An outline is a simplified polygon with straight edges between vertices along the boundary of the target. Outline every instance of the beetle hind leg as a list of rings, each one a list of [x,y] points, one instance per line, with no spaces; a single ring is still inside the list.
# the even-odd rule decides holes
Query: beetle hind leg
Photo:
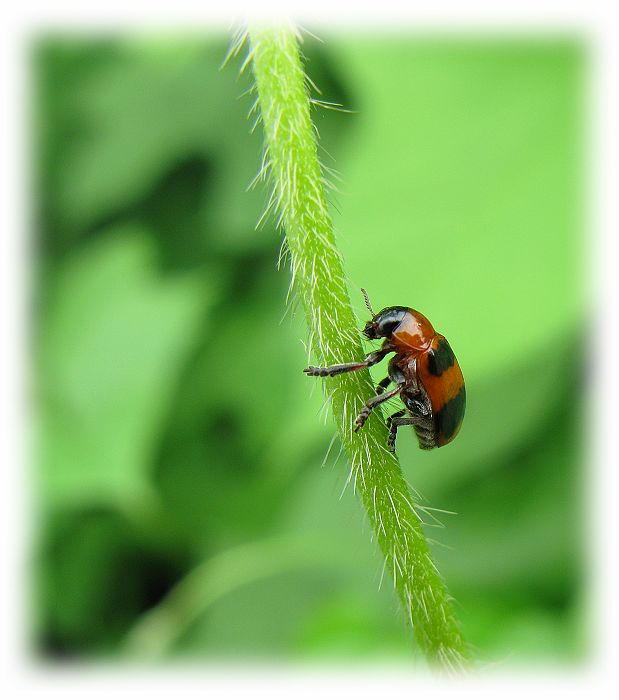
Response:
[[[398,419],[404,416],[406,412],[405,409],[402,409],[388,417],[386,422],[389,429],[391,431],[392,424],[395,419]]]
[[[404,416],[406,412],[404,408],[388,417],[386,422],[389,430],[389,434],[387,442],[387,447],[389,451],[394,452],[395,450],[395,442],[397,431],[397,424],[394,428],[394,422]]]
[[[387,447],[391,452],[395,452],[395,446],[398,428],[402,426],[413,426],[421,449],[431,449],[436,446],[432,424],[431,416],[414,416],[404,417],[404,411],[399,411],[388,419],[388,425],[390,430],[387,443]]]
[[[403,417],[398,417],[404,412],[399,412],[395,414],[390,421],[390,430],[387,443],[387,447],[391,452],[395,452],[395,446],[397,435],[397,431],[400,426],[415,425],[420,421],[418,419],[410,417],[405,418]]]

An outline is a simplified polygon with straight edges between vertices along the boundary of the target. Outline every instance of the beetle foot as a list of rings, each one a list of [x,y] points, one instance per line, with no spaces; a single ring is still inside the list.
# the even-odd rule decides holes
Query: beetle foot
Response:
[[[321,367],[309,366],[302,371],[308,376],[328,376],[329,372],[327,368]]]
[[[355,426],[354,430],[355,434],[359,429],[363,427],[369,416],[370,411],[364,409],[357,417],[354,422]]]

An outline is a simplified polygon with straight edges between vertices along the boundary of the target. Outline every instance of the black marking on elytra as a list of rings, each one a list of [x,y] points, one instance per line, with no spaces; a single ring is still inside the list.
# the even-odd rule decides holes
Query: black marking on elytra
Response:
[[[439,376],[453,365],[455,360],[455,356],[448,342],[444,337],[439,342],[437,348],[433,349],[428,352],[428,371],[435,376]]]
[[[464,384],[457,395],[448,401],[435,415],[435,423],[437,432],[443,440],[449,441],[457,430],[463,419],[465,411],[466,401],[466,394]]]

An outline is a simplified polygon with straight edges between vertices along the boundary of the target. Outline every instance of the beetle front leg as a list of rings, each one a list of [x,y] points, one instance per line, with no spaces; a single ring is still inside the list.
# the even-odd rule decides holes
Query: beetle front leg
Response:
[[[363,361],[359,362],[348,363],[333,365],[325,367],[316,367],[312,366],[308,367],[303,370],[306,375],[323,377],[330,376],[335,376],[343,373],[357,371],[374,365],[381,361],[387,353],[391,351],[391,347],[385,347],[369,353]]]
[[[364,424],[368,418],[371,412],[375,407],[399,394],[402,390],[404,386],[396,386],[395,388],[385,393],[373,397],[369,399],[355,421],[355,425],[354,432],[357,432]]]

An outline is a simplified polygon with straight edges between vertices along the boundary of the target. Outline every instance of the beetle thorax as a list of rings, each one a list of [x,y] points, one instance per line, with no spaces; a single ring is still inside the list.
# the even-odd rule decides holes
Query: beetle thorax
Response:
[[[413,309],[407,309],[407,313],[403,316],[402,320],[392,334],[391,341],[396,348],[402,352],[408,352],[419,353],[424,352],[429,349],[435,334],[434,328],[427,318],[419,312]]]

